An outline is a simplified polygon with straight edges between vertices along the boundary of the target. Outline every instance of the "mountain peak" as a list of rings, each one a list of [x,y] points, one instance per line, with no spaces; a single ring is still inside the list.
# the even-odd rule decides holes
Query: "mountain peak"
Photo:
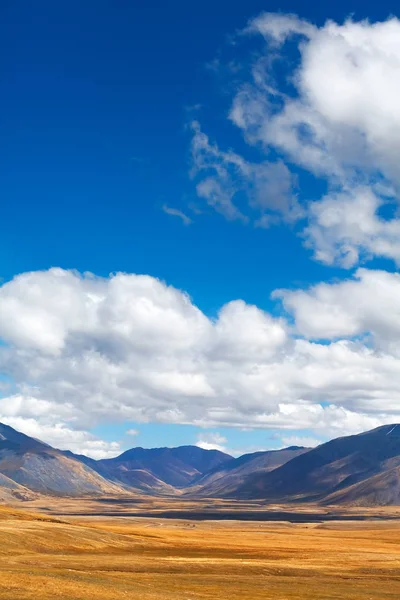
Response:
[[[139,490],[152,494],[181,494],[184,487],[191,497],[263,498],[268,501],[290,502],[299,501],[329,503],[400,504],[400,424],[392,423],[363,433],[337,438],[311,449],[293,446],[277,450],[255,452],[235,458],[218,450],[208,450],[192,445],[146,449],[142,447],[133,448],[112,459],[95,460],[54,449],[49,445],[17,431],[8,425],[0,422],[0,488],[8,487],[10,494],[26,494],[25,490],[53,494],[78,496],[109,493],[118,495]]]
[[[362,498],[369,498],[364,502],[371,502],[375,492],[377,475],[381,481],[392,481],[385,494],[380,488],[379,504],[400,502],[400,424],[390,424],[359,434],[337,438],[323,444],[297,457],[271,472],[261,476],[256,475],[237,490],[237,497],[261,497],[272,501],[276,499],[280,501],[324,501],[331,496],[334,501],[345,501],[349,498],[353,501],[358,501]],[[350,488],[354,488],[350,496],[345,491]],[[392,476],[386,476],[390,471]]]

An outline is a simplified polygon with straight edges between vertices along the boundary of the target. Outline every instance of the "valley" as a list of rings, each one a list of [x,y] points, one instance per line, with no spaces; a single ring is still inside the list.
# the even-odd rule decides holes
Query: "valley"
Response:
[[[366,521],[376,522],[383,521],[400,520],[400,506],[364,507],[331,505],[323,506],[314,503],[282,504],[268,503],[258,500],[233,500],[216,498],[192,499],[181,497],[157,497],[151,496],[131,497],[108,497],[62,498],[51,496],[41,496],[24,504],[14,503],[14,507],[43,514],[53,518],[119,518],[152,519],[196,521],[238,521],[300,523],[318,524],[324,522],[351,521],[355,522]]]
[[[150,449],[134,448],[113,459],[98,460],[59,450],[0,423],[0,600],[121,600],[262,600],[383,600],[400,598],[400,505],[399,496],[400,438],[397,426],[387,426],[359,435],[339,438],[313,449],[296,446],[233,457],[221,452],[190,446]]]
[[[0,600],[400,600],[400,169],[400,9],[392,2],[235,1],[21,1],[1,2],[1,129],[0,416]]]
[[[66,501],[66,510],[78,512],[80,506],[81,516],[49,516],[42,513],[2,507],[0,511],[0,599],[5,600],[55,600],[118,600],[125,598],[136,600],[265,600],[348,600],[352,599],[375,600],[394,599],[400,597],[400,521],[385,519],[365,522],[347,521],[293,524],[280,522],[194,521],[173,519],[94,516],[90,514],[90,502]],[[56,512],[56,500],[51,511]]]

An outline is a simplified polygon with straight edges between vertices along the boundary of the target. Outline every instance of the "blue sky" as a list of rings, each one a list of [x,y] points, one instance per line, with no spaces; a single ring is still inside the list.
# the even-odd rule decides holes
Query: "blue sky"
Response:
[[[109,2],[56,4],[44,2],[34,6],[24,3],[9,7],[1,35],[8,55],[3,83],[3,105],[2,184],[6,200],[2,220],[8,224],[2,236],[2,276],[7,279],[22,271],[48,268],[55,265],[103,275],[118,270],[149,273],[189,292],[201,307],[210,312],[236,296],[264,306],[271,290],[296,280],[315,281],[325,276],[320,266],[310,262],[298,239],[283,227],[266,233],[227,223],[220,218],[198,218],[193,227],[185,228],[160,210],[164,203],[181,209],[196,194],[188,176],[190,134],[184,129],[191,117],[186,108],[202,104],[201,120],[212,125],[215,136],[221,130],[229,145],[236,132],[224,122],[229,103],[218,77],[206,66],[226,50],[227,38],[264,7],[262,2],[247,3],[246,9],[222,3],[216,12],[214,3],[201,3],[197,7],[178,2],[141,6],[122,1],[118,9]],[[307,6],[301,8],[307,17]]]
[[[257,58],[279,52],[275,46],[267,52],[259,40],[239,34],[250,20],[263,12],[293,14],[322,29],[328,18],[340,24],[351,14],[355,20],[383,21],[397,11],[392,3],[339,2],[329,6],[312,2],[204,2],[198,3],[173,2],[19,2],[3,7],[0,29],[3,59],[1,105],[1,180],[2,196],[1,275],[4,285],[19,274],[58,267],[107,278],[113,272],[147,274],[187,293],[204,315],[214,320],[222,306],[238,298],[271,314],[274,319],[283,314],[290,325],[298,318],[302,308],[289,297],[285,306],[270,294],[279,289],[305,290],[321,282],[345,281],[352,277],[360,265],[392,274],[397,270],[395,251],[373,250],[370,242],[358,237],[351,249],[362,247],[359,256],[350,263],[339,259],[334,252],[347,252],[348,241],[334,239],[327,250],[318,239],[320,228],[304,234],[308,217],[298,220],[280,214],[270,228],[256,227],[255,206],[246,194],[256,183],[240,190],[234,200],[248,210],[249,221],[225,218],[195,187],[206,178],[199,163],[204,157],[227,169],[227,185],[238,189],[238,175],[223,153],[230,150],[253,165],[284,160],[295,182],[295,196],[301,204],[318,200],[328,189],[348,193],[349,186],[333,180],[334,175],[321,172],[270,143],[269,150],[249,141],[251,127],[239,127],[228,118],[235,96],[251,81],[251,69]],[[237,450],[275,447],[298,440],[327,439],[333,431],[304,426],[284,431],[270,425],[262,427],[237,422],[229,428],[224,420],[200,427],[186,415],[181,424],[158,421],[143,422],[104,414],[85,425],[88,432],[108,442],[121,441],[121,449],[136,444],[147,446],[206,442]],[[373,326],[340,328],[331,335],[303,322],[294,336],[329,344],[342,336],[347,340],[372,334]],[[287,74],[299,66],[298,37],[285,47],[285,59],[277,62],[272,75],[281,92],[291,97],[293,85]],[[14,379],[13,393],[23,393],[30,386],[41,389],[34,376],[15,372],[5,360],[4,377]],[[358,423],[369,425],[394,414],[392,409],[367,409],[364,391],[356,410],[363,418]],[[190,153],[193,140],[192,120],[198,121],[210,144],[199,158]],[[378,179],[397,187],[389,167],[380,162],[375,172],[368,173],[368,186]],[[48,439],[51,425],[45,414],[36,419]],[[3,412],[23,427],[23,420],[35,418],[29,412],[11,416]],[[18,344],[8,330],[1,335],[7,348]],[[193,222],[189,225],[164,209],[183,212]],[[323,407],[334,394],[322,391],[316,404]],[[78,428],[77,418],[63,412],[68,427]],[[124,434],[128,428],[141,431],[133,438]],[[317,252],[331,252],[334,257],[319,259]],[[50,402],[51,388],[38,398]],[[57,402],[66,406],[70,400],[61,394]],[[371,167],[357,165],[357,176]],[[10,388],[6,388],[3,402],[9,402]],[[314,227],[322,223],[314,213]],[[220,153],[215,160],[211,145]]]

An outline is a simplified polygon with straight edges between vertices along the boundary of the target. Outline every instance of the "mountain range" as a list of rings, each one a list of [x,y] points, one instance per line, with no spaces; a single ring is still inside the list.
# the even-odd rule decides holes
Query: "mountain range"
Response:
[[[0,423],[0,500],[6,502],[11,499],[30,500],[38,494],[65,496],[122,496],[137,494],[240,499],[260,499],[270,503],[316,502],[326,504],[379,505],[400,505],[400,424],[387,425],[362,434],[338,438],[312,449],[295,446],[283,449],[246,454],[236,458],[217,450],[206,450],[193,445],[174,448],[133,448],[115,458],[98,460],[53,448],[47,444]]]
[[[253,473],[233,493],[236,498],[262,498],[271,502],[296,502],[321,502],[335,504],[349,503],[363,505],[400,505],[400,425],[393,424],[380,427],[371,431],[356,435],[338,438],[314,448],[266,474]]]
[[[263,475],[276,469],[297,456],[309,451],[309,449],[304,447],[292,446],[281,450],[263,451],[247,454],[223,462],[214,468],[208,471],[202,476],[197,478],[192,482],[191,487],[187,493],[191,495],[197,495],[203,497],[224,497],[231,496],[235,497],[237,491],[247,480],[249,476],[256,475],[263,477]]]
[[[206,473],[232,460],[231,456],[217,450],[205,450],[196,446],[182,446],[175,448],[160,448],[146,449],[138,447],[128,450],[116,458],[99,460],[97,461],[84,456],[77,456],[67,451],[68,456],[79,460],[108,480],[129,487],[149,492],[172,493],[177,489],[184,488]]]

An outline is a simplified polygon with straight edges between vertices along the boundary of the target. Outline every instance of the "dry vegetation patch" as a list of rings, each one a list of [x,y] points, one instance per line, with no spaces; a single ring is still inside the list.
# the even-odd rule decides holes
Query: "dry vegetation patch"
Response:
[[[55,600],[119,600],[123,598],[146,600],[273,600],[340,600],[357,598],[372,600],[398,599],[400,595],[400,525],[397,521],[302,524],[227,521],[222,522],[100,517],[65,517],[58,520],[48,516],[0,507],[0,598],[6,600]]]

